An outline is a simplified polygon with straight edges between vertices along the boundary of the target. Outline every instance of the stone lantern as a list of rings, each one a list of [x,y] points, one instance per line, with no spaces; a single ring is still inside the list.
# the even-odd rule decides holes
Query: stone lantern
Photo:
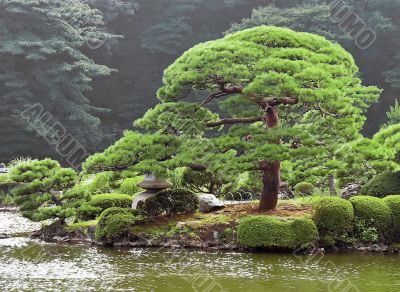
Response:
[[[162,190],[167,189],[172,187],[172,185],[165,180],[160,178],[157,178],[155,174],[151,173],[152,174],[146,174],[143,182],[139,183],[137,186],[146,190],[144,192],[137,195],[133,198],[132,207],[134,209],[136,209],[142,206],[147,199],[152,197],[158,192]]]

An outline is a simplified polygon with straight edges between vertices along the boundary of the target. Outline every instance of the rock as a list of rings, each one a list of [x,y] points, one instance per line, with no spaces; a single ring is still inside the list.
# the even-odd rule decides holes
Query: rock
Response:
[[[288,183],[284,182],[283,181],[279,187],[278,194],[278,198],[281,199],[285,200],[288,199],[293,199],[295,196],[294,192],[291,190],[290,189]]]
[[[0,239],[5,239],[9,238],[9,236],[5,234],[0,234]]]
[[[349,200],[347,199],[349,199],[360,194],[362,188],[361,184],[357,183],[349,183],[351,184],[347,184],[343,189],[341,194],[341,198]]]
[[[199,221],[188,221],[186,222],[178,222],[176,226],[177,228],[181,229],[185,227],[195,230],[200,229],[202,227],[202,223]]]
[[[189,228],[196,230],[201,228],[202,227],[202,223],[199,221],[188,221],[187,223],[186,221],[186,226]]]
[[[205,212],[203,213],[209,212],[220,209],[224,207],[225,207],[224,203],[220,200],[216,198],[213,194],[201,194],[203,195],[199,195],[200,207],[200,212]]]
[[[176,225],[177,228],[182,229],[184,226],[185,228],[185,222],[178,222]]]

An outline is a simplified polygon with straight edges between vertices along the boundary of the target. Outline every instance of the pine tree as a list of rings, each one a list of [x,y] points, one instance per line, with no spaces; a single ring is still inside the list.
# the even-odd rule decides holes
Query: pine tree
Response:
[[[398,100],[395,100],[395,105],[390,107],[390,111],[386,113],[388,120],[385,124],[382,125],[382,127],[387,127],[391,125],[398,124],[400,124],[400,106]]]
[[[219,105],[232,117],[226,117],[203,124],[203,129],[218,129],[228,127],[227,131],[214,132],[208,136],[189,140],[179,150],[175,160],[202,166],[206,168],[213,164],[211,171],[218,168],[226,172],[261,171],[263,175],[263,190],[259,210],[270,210],[276,207],[279,187],[281,182],[281,162],[308,156],[313,151],[326,152],[326,145],[334,140],[338,143],[356,139],[365,119],[362,114],[370,104],[378,98],[380,90],[375,87],[364,87],[357,76],[358,70],[351,55],[340,47],[319,36],[305,33],[297,33],[291,30],[271,27],[258,27],[226,36],[225,38],[197,45],[182,55],[164,72],[163,85],[158,92],[159,99],[163,102],[177,102],[190,96],[194,98],[202,92],[210,93],[200,104],[206,106],[215,101],[225,99]],[[195,112],[190,115],[179,110],[185,106],[176,106],[175,118],[169,117],[170,124],[177,119],[195,117]],[[190,122],[186,126],[190,132]],[[159,111],[157,107],[152,111]],[[158,107],[166,107],[162,104]]]
[[[399,40],[396,36],[400,33],[400,20],[397,14],[400,8],[400,2],[395,0],[385,0],[381,1],[371,0],[347,0],[339,1],[317,0],[306,0],[296,1],[284,0],[282,1],[275,1],[271,4],[259,7],[253,10],[252,15],[238,23],[234,23],[227,32],[232,32],[261,25],[271,25],[290,28],[295,30],[319,34],[324,36],[333,41],[337,41],[349,51],[355,58],[365,81],[370,84],[384,84],[385,91],[380,102],[371,109],[368,114],[369,121],[364,130],[367,133],[371,135],[379,129],[375,120],[384,121],[384,104],[391,103],[393,95],[397,93],[400,86],[400,67],[397,65]],[[371,29],[376,36],[376,40],[366,49],[360,48],[356,38],[361,29]],[[335,12],[343,17],[337,16]]]
[[[103,22],[100,12],[78,1],[47,1],[43,0],[33,1],[21,1],[0,0],[0,63],[4,64],[1,68],[0,81],[1,116],[13,117],[12,126],[19,128],[16,132],[32,129],[32,124],[21,118],[21,112],[33,105],[39,103],[55,118],[51,123],[59,122],[83,145],[90,149],[97,149],[103,138],[103,134],[100,128],[100,119],[95,115],[106,110],[91,106],[89,101],[85,94],[92,89],[90,84],[93,79],[102,76],[107,76],[113,71],[105,66],[97,64],[83,53],[85,45],[106,41],[111,36],[102,30]],[[14,150],[13,135],[6,141],[8,149],[3,145],[2,149],[6,152]],[[2,125],[0,135],[4,135],[7,128]],[[40,149],[36,149],[36,155],[40,155]],[[25,140],[29,140],[29,135],[25,134]],[[36,135],[35,131],[31,131],[31,136]]]

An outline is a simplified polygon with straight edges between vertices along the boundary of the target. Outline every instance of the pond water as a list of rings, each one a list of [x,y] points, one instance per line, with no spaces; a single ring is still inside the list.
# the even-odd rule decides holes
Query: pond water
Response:
[[[48,244],[29,239],[24,232],[36,229],[39,225],[33,224],[14,213],[0,212],[0,234],[11,236],[0,240],[0,291],[7,291],[208,291],[326,291],[400,291],[400,256],[360,255],[332,255],[313,257],[298,257],[293,255],[236,253],[232,252],[208,252],[179,249],[113,249],[79,245]]]

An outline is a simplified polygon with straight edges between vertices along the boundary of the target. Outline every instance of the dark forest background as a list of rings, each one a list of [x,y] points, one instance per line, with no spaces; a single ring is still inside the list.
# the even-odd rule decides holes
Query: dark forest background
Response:
[[[157,103],[155,92],[161,86],[163,70],[181,54],[196,43],[221,37],[226,33],[264,24],[288,27],[300,31],[318,33],[338,42],[351,52],[361,70],[364,84],[380,86],[384,91],[379,102],[370,109],[364,131],[365,136],[373,135],[386,119],[386,113],[400,93],[400,0],[342,0],[370,29],[376,33],[377,39],[367,50],[359,48],[351,35],[342,31],[332,17],[332,1],[320,0],[154,0],[116,1],[112,0],[50,1],[16,1],[0,0],[0,161],[7,161],[17,156],[48,157],[60,159],[54,147],[39,135],[37,129],[20,118],[21,112],[32,104],[39,103],[59,122],[90,152],[100,151],[120,138],[124,130],[132,127],[132,122]]]

